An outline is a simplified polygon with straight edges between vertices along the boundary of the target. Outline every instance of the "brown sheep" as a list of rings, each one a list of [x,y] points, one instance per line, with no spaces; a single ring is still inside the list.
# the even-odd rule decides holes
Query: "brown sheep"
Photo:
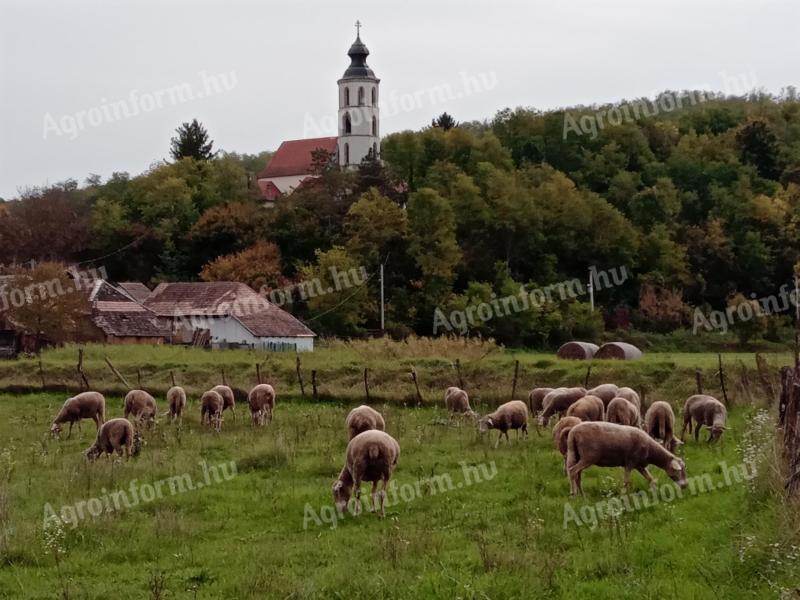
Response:
[[[71,398],[67,399],[59,412],[53,421],[50,429],[51,435],[58,435],[63,429],[63,423],[69,423],[69,427],[68,438],[71,437],[71,432],[74,422],[80,424],[80,420],[87,418],[94,420],[98,431],[105,420],[105,400],[102,394],[98,392],[83,392]]]
[[[268,384],[258,384],[252,389],[248,395],[248,402],[252,419],[254,425],[262,426],[266,423],[271,423],[275,404],[275,392],[273,387]]]
[[[639,410],[635,404],[623,397],[616,397],[609,404],[606,413],[606,422],[635,427],[639,427],[641,418]]]
[[[693,418],[696,422],[694,433],[695,441],[698,441],[700,429],[704,425],[710,428],[709,442],[719,440],[726,427],[727,410],[721,402],[712,396],[704,395],[693,395],[688,398],[683,408],[683,425],[681,439],[684,440],[687,427],[691,430]]]
[[[600,421],[604,420],[604,405],[602,400],[595,396],[587,394],[569,406],[566,412],[566,416],[573,416],[578,418],[582,421]]]
[[[625,399],[635,405],[640,414],[642,410],[642,405],[640,397],[638,393],[633,389],[629,387],[620,387],[617,392],[617,396]]]
[[[664,448],[639,428],[603,422],[591,422],[576,424],[570,431],[568,437],[567,470],[570,481],[572,495],[583,495],[581,483],[581,473],[590,466],[615,467],[623,467],[625,472],[624,479],[626,489],[630,490],[630,478],[631,470],[635,469],[641,473],[654,488],[655,482],[647,467],[652,464],[664,470],[670,478],[683,488],[687,485],[685,464],[682,460]]]
[[[613,398],[618,396],[619,387],[614,384],[608,383],[599,385],[587,391],[587,395],[593,395],[599,397],[603,402],[606,408]]]
[[[141,446],[141,435],[135,431],[133,425],[126,418],[113,418],[106,422],[99,428],[94,445],[86,450],[85,455],[91,462],[104,453],[110,455],[116,452],[121,456],[125,455],[127,459],[138,453]]]
[[[210,389],[216,392],[223,398],[223,412],[228,409],[230,409],[235,423],[236,419],[235,410],[235,398],[233,390],[228,385],[217,385]]]
[[[551,416],[558,413],[560,417],[564,417],[569,406],[587,394],[586,389],[581,387],[575,387],[573,388],[557,388],[546,395],[543,401],[543,411],[539,417],[539,424],[543,426],[547,425]]]
[[[553,439],[555,447],[562,454],[564,466],[564,473],[566,474],[567,439],[570,430],[576,425],[582,422],[580,418],[573,416],[568,416],[560,419],[553,428]]]
[[[348,443],[345,464],[332,488],[335,505],[338,512],[342,514],[354,491],[355,493],[355,514],[361,513],[361,481],[373,481],[371,494],[373,510],[377,508],[379,499],[381,516],[385,515],[384,506],[387,486],[398,461],[400,453],[400,446],[394,438],[385,432],[377,430],[368,430],[357,435]],[[377,486],[382,481],[382,490],[377,492]]]
[[[381,414],[377,411],[366,405],[362,405],[351,410],[346,419],[346,424],[350,441],[357,435],[365,431],[372,430],[376,430],[385,431],[385,421]]]
[[[528,396],[528,403],[531,414],[535,415],[537,413],[543,408],[543,401],[547,394],[553,391],[554,388],[544,387],[536,388],[532,389]]]
[[[656,401],[650,406],[645,415],[645,419],[644,430],[653,438],[661,441],[662,445],[669,451],[674,453],[678,445],[684,444],[674,436],[674,415],[672,407],[669,403],[662,401]]]
[[[135,420],[146,422],[148,427],[155,422],[157,413],[156,401],[150,394],[142,390],[131,390],[126,396],[124,402],[124,417],[127,418],[132,415]]]
[[[471,416],[475,414],[471,409],[468,395],[466,391],[454,386],[450,386],[445,392],[444,400],[447,408],[451,413],[464,414]]]
[[[528,417],[528,407],[523,401],[515,400],[503,404],[493,412],[482,417],[479,421],[479,431],[484,432],[490,429],[496,429],[500,432],[498,436],[495,448],[497,448],[502,437],[504,435],[510,444],[510,439],[507,433],[509,429],[516,429],[518,440],[520,429],[527,437],[528,429],[527,425]]]
[[[201,423],[206,425],[213,426],[216,432],[220,432],[222,425],[224,400],[218,392],[211,390],[204,392],[201,398]]]
[[[179,386],[173,386],[168,391],[166,397],[167,403],[169,408],[168,415],[172,420],[179,419],[182,417],[182,413],[186,404],[186,394],[184,389]]]

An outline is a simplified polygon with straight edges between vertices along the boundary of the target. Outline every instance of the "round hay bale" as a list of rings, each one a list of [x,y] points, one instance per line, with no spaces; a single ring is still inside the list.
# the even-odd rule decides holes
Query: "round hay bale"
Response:
[[[577,341],[571,341],[562,345],[557,352],[557,357],[562,359],[577,360],[585,360],[593,358],[598,350],[598,346],[592,343]]]
[[[624,342],[609,342],[600,347],[594,357],[598,359],[608,359],[631,360],[640,358],[643,352],[635,346]]]

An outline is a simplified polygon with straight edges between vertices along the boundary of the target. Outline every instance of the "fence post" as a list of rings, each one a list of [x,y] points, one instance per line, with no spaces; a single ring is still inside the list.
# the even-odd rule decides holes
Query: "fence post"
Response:
[[[312,390],[313,398],[316,399],[318,398],[317,383],[316,375],[317,371],[313,369],[312,370]]]
[[[301,373],[301,362],[299,352],[296,356],[296,371],[301,391],[301,396],[305,398],[304,382]]]
[[[41,356],[41,354],[40,353],[38,362],[39,370],[39,374],[41,381],[43,391],[46,387],[45,378],[43,367]]]
[[[172,383],[172,387],[176,387],[176,383],[174,373],[171,369],[170,371],[170,375]]]
[[[255,366],[256,367],[257,383],[261,385],[262,381],[260,369],[260,366],[257,362]]]
[[[137,367],[137,385],[139,389],[142,389],[141,373],[141,369]]]
[[[82,383],[81,387],[86,390],[90,390],[90,385],[83,369],[83,358],[84,354],[83,348],[79,348],[78,353],[78,357],[77,370],[79,377],[79,383]],[[40,359],[40,369],[41,367],[41,357]]]
[[[719,376],[723,397],[724,403],[726,407],[729,407],[729,402],[726,391],[724,373],[722,359],[721,354],[722,353],[718,354],[719,366]]]
[[[121,374],[114,366],[106,355],[105,361],[111,370],[114,375],[125,385],[128,390],[131,390],[132,388],[125,378]]]
[[[696,387],[697,394],[703,394],[702,379],[702,374],[700,369],[696,369],[695,373]]]
[[[584,388],[589,388],[589,381],[592,367],[590,364],[587,369],[587,370],[584,381]]]
[[[415,385],[418,403],[421,405],[423,404],[423,398],[419,386],[417,374],[415,367],[412,366],[411,375],[413,381]]]
[[[459,386],[461,389],[465,389],[461,372],[460,365],[460,359],[456,357],[455,364],[458,378]]]
[[[519,368],[519,360],[515,360],[515,365],[513,381],[512,385],[511,400],[513,400],[515,396],[517,384]]]
[[[221,367],[222,383],[223,385],[227,385],[225,371],[224,367]]]
[[[369,391],[368,374],[368,368],[364,367],[364,381],[366,397],[366,400],[369,405],[370,402],[370,395]]]

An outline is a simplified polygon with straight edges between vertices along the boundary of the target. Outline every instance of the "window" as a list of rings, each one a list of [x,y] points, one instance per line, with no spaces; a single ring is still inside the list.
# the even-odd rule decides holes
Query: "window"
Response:
[[[344,165],[348,165],[350,161],[349,158],[349,144],[345,142],[344,147]]]
[[[377,104],[377,88],[373,87],[371,91],[371,103],[373,106]]]
[[[364,89],[363,87],[359,87],[358,92],[358,105],[362,107],[365,103],[365,94]]]
[[[372,118],[372,134],[373,136],[377,136],[377,119],[374,115]]]
[[[351,121],[349,113],[345,113],[343,117],[343,123],[342,127],[344,134],[350,134],[351,132]]]
[[[344,105],[349,107],[350,103],[350,97],[349,88],[345,87],[344,90]]]

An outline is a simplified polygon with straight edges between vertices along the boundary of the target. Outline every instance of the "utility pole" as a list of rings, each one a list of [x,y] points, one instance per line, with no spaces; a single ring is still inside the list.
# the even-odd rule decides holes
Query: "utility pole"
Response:
[[[384,304],[384,266],[382,262],[380,265],[380,323],[382,335],[385,329]]]
[[[594,295],[593,276],[591,268],[589,271],[588,288],[590,299],[590,304],[592,313],[595,307],[594,304]]]

